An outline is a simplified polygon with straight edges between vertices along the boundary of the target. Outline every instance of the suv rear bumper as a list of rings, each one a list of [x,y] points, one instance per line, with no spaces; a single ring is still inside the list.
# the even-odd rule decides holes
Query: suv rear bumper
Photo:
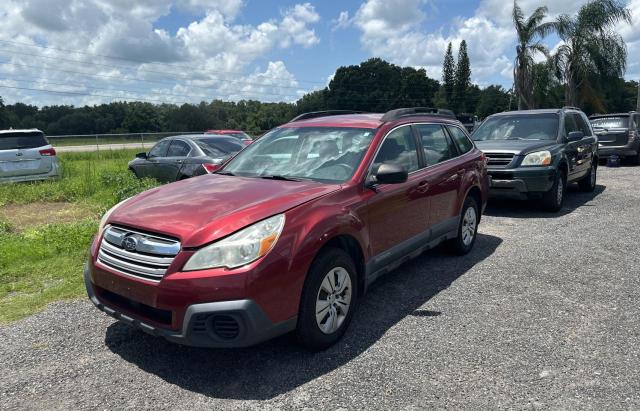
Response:
[[[605,159],[611,157],[612,155],[616,155],[620,157],[633,157],[637,156],[640,149],[640,144],[632,144],[634,145],[616,146],[603,146],[599,147],[598,152],[600,159]]]
[[[61,167],[57,158],[53,156],[52,161],[52,166],[50,171],[46,173],[40,174],[20,175],[4,177],[0,176],[0,183],[10,183],[23,182],[38,181],[54,179],[61,177]]]
[[[278,323],[273,323],[255,301],[247,299],[194,304],[189,306],[185,312],[181,330],[173,330],[159,327],[136,318],[97,296],[92,282],[88,264],[84,270],[84,279],[88,296],[91,301],[97,308],[116,319],[152,335],[162,337],[172,342],[190,346],[217,348],[244,347],[254,345],[263,341],[294,330],[297,322],[297,317]]]
[[[527,199],[531,197],[550,190],[553,186],[557,170],[553,167],[534,167],[530,168],[502,169],[489,169],[488,172],[491,177],[491,184],[489,193],[490,198]]]

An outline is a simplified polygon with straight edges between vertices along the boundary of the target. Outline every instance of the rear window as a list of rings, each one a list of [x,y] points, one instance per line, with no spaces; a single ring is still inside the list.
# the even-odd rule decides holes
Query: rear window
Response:
[[[240,143],[228,139],[214,138],[207,139],[200,139],[194,140],[207,156],[216,157],[222,156],[226,156],[230,154],[234,154],[240,151],[243,147]]]
[[[25,149],[36,148],[48,145],[49,144],[43,133],[33,132],[31,133],[0,133],[0,150],[19,149]]]
[[[606,117],[591,119],[591,123],[594,128],[628,128],[629,122],[629,117]]]

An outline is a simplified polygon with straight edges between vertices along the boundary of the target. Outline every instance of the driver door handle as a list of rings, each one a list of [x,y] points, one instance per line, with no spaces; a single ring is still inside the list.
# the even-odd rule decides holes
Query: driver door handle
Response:
[[[418,183],[417,191],[421,193],[427,193],[430,187],[428,181],[422,181]]]

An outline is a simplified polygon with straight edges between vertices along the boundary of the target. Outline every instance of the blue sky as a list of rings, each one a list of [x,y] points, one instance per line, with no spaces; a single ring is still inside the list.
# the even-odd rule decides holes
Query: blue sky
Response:
[[[472,80],[479,85],[499,84],[511,88],[515,35],[510,16],[512,2],[503,0],[355,0],[339,1],[177,0],[3,0],[0,5],[0,19],[5,23],[0,28],[0,94],[6,102],[22,101],[41,106],[51,104],[95,104],[123,99],[174,103],[195,102],[217,98],[235,100],[251,98],[266,101],[293,101],[310,90],[324,86],[338,66],[356,64],[370,57],[381,57],[395,64],[424,68],[431,77],[440,79],[443,55],[448,42],[453,42],[455,50],[462,39],[467,41],[471,58]],[[639,78],[640,25],[617,27],[629,47],[628,78]],[[549,4],[549,17],[576,12],[585,0],[566,0]],[[527,15],[543,3],[533,0],[518,0]],[[637,21],[640,17],[640,0],[631,0],[628,4]],[[557,45],[558,38],[552,37],[546,40],[550,49]]]

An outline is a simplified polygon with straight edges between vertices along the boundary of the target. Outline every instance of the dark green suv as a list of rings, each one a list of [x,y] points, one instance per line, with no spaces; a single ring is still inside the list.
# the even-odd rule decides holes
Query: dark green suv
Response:
[[[498,113],[489,117],[477,128],[472,137],[478,147],[485,153],[488,163],[488,171],[491,177],[490,196],[519,199],[538,199],[542,201],[543,208],[550,211],[557,211],[562,208],[567,184],[577,182],[582,191],[594,191],[596,184],[596,177],[598,162],[598,141],[585,114],[577,108],[566,107],[561,109],[526,110]]]

